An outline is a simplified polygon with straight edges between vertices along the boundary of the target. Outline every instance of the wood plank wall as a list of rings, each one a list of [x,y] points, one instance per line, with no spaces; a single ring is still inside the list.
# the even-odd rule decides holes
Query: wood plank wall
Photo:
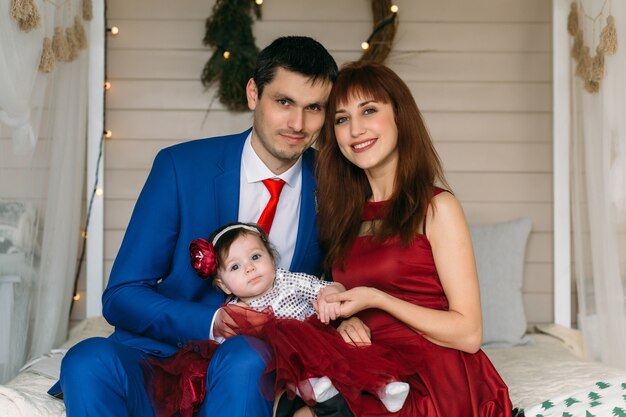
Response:
[[[488,223],[528,216],[534,222],[526,257],[524,293],[527,314],[530,324],[553,321],[552,304],[552,188],[551,3],[544,0],[396,0],[399,7],[399,27],[392,53],[387,62],[409,84],[424,115],[444,164],[449,181],[463,204],[470,223]],[[109,273],[136,199],[156,153],[161,148],[184,140],[241,131],[249,126],[251,118],[247,113],[234,114],[227,111],[204,90],[199,80],[200,73],[211,52],[202,45],[205,18],[211,14],[213,0],[133,0],[107,0],[107,24],[120,27],[120,34],[107,40],[107,76],[113,87],[106,95],[106,126],[114,134],[105,147],[105,278]],[[313,36],[327,47],[340,64],[360,57],[360,44],[370,33],[373,24],[369,0],[265,0],[262,19],[253,25],[257,44],[261,49],[279,35],[298,34]]]

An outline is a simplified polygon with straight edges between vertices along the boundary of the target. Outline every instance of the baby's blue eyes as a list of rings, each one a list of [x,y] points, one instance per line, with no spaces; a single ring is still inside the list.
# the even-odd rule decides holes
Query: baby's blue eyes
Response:
[[[252,260],[257,260],[262,256],[259,254],[255,254],[252,256]]]

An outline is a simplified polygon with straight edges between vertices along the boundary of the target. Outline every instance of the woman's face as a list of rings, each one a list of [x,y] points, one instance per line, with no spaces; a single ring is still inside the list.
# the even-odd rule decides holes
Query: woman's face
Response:
[[[275,276],[275,268],[273,259],[258,235],[254,234],[245,234],[236,238],[231,245],[227,257],[217,271],[216,283],[226,294],[233,294],[243,301],[263,295],[272,288]]]
[[[371,98],[365,98],[352,95],[347,102],[339,103],[334,119],[334,130],[340,150],[349,161],[372,174],[381,171],[391,170],[395,172],[398,160],[398,134],[394,111],[391,104],[377,101]]]

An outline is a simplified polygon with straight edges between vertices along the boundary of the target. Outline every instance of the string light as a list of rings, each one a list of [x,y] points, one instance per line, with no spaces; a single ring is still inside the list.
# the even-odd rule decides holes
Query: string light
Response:
[[[224,59],[229,59],[231,54],[230,51],[224,51],[223,54]]]
[[[86,239],[87,237],[87,233],[84,229],[82,232],[81,230],[81,235],[82,239]]]
[[[107,32],[108,32],[115,36],[116,35],[119,33],[119,28],[116,26],[112,26],[111,28],[107,28]]]
[[[79,301],[81,297],[80,294],[81,293],[77,293],[73,296],[73,300],[75,301]]]
[[[261,5],[263,4],[263,0],[255,0],[255,2],[257,5]]]
[[[109,81],[105,81],[104,85],[104,89],[107,91],[111,89],[111,83]]]
[[[391,14],[386,17],[378,22],[375,27],[373,31],[367,39],[361,43],[361,48],[365,51],[369,49],[371,45],[370,45],[372,40],[377,33],[381,31],[384,27],[395,22],[399,8],[396,4],[392,4],[389,8]]]
[[[112,137],[113,135],[111,130],[107,129],[103,132],[104,137],[108,139]]]
[[[101,196],[102,196],[104,192],[103,189],[104,188],[98,187],[96,190],[96,195]]]

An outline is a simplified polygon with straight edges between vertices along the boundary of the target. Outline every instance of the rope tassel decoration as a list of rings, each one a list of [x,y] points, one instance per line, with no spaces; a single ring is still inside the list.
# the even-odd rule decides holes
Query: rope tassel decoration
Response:
[[[88,45],[86,33],[79,16],[75,16],[74,21],[74,35],[78,46],[81,50],[86,49]]]
[[[607,18],[607,24],[603,29],[600,36],[600,43],[599,48],[607,55],[614,55],[617,50],[617,32],[615,24],[615,18],[610,14]]]
[[[67,58],[68,62],[76,60],[79,54],[80,49],[76,40],[74,32],[73,27],[65,28],[65,32],[66,42],[68,46],[68,54]]]
[[[52,46],[52,42],[49,37],[45,37],[43,43],[43,49],[40,61],[39,70],[44,73],[49,73],[53,71],[56,63],[55,60],[55,55]]]
[[[41,23],[41,17],[38,9],[34,3],[34,0],[12,0],[10,12],[13,19],[15,20],[22,31],[28,32],[39,27]]]
[[[93,9],[92,0],[83,0],[82,16],[84,21],[91,21],[93,17]]]
[[[576,3],[572,3],[570,8],[570,12],[568,18],[568,26],[567,24],[568,33],[572,36],[576,36],[579,31],[578,12]]]
[[[600,33],[598,46],[595,49],[595,55],[591,56],[589,46],[585,45],[583,29],[584,29],[584,21],[580,19],[586,19],[592,22],[594,36],[596,32],[595,24],[604,14],[605,4],[602,9],[595,17],[587,15],[582,8],[580,0],[576,0],[571,5],[570,12],[568,16],[567,28],[568,32],[574,39],[571,53],[572,57],[576,63],[576,68],[575,75],[582,80],[585,90],[591,93],[595,93],[599,92],[601,82],[605,74],[605,56],[616,54],[618,44],[617,37],[617,31],[614,18],[610,13],[611,5],[609,0],[609,11],[606,20],[606,24]]]
[[[56,61],[63,62],[67,62],[70,54],[69,47],[67,43],[67,38],[63,32],[62,28],[57,26],[54,30],[54,33],[52,42],[52,46],[54,53]]]

